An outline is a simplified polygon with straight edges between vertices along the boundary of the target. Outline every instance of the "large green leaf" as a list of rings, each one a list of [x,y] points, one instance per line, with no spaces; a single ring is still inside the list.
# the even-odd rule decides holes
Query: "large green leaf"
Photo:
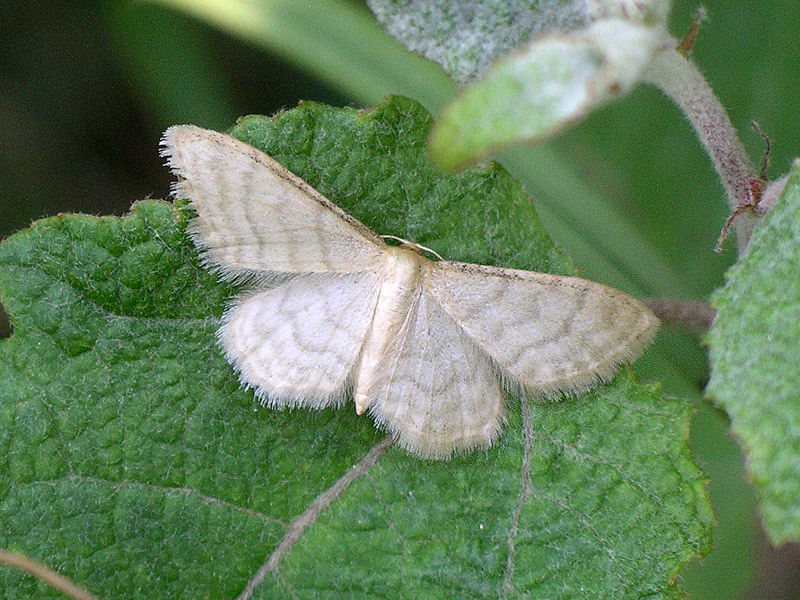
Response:
[[[356,417],[351,407],[317,412],[260,410],[220,354],[213,338],[226,297],[235,292],[203,270],[185,232],[187,209],[147,200],[123,219],[65,215],[41,221],[0,244],[0,289],[14,326],[14,335],[0,345],[0,544],[44,561],[104,598],[219,598],[236,596],[263,567],[253,598],[317,598],[678,597],[674,574],[687,559],[708,550],[711,517],[702,477],[687,449],[689,407],[636,382],[625,368],[613,382],[557,404],[509,399],[508,425],[497,446],[446,462],[422,461],[389,446],[367,417]],[[231,133],[262,148],[373,229],[412,239],[452,258],[558,272],[571,268],[549,242],[521,188],[497,165],[452,176],[437,175],[423,152],[431,118],[414,102],[394,97],[369,113],[307,104],[269,119],[253,117],[242,120]],[[53,592],[21,573],[0,568],[0,586],[11,596],[53,597]]]
[[[756,228],[744,258],[729,271],[727,285],[714,296],[718,314],[708,336],[712,373],[707,391],[730,414],[732,431],[740,439],[748,458],[748,470],[759,492],[761,510],[767,535],[776,543],[800,539],[800,216],[800,163],[796,161],[780,199]]]

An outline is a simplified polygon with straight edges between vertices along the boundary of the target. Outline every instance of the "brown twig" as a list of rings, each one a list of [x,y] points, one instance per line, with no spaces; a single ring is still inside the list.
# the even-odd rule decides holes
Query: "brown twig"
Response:
[[[37,578],[47,583],[54,588],[70,596],[76,600],[99,600],[95,596],[45,565],[27,557],[10,551],[0,547],[0,563],[8,565],[27,572]]]
[[[642,300],[656,316],[665,321],[682,327],[686,329],[697,331],[705,331],[710,327],[715,315],[715,311],[707,302],[689,300],[666,298],[643,298]]]

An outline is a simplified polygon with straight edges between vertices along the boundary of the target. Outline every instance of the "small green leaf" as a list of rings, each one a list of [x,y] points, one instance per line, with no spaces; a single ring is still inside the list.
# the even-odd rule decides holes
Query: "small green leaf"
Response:
[[[756,228],[743,259],[729,270],[727,285],[714,296],[717,315],[708,336],[712,372],[707,391],[730,415],[732,432],[740,439],[748,458],[747,467],[760,496],[760,504],[766,532],[775,544],[800,540],[800,224],[800,162],[795,162],[780,199]]]
[[[443,110],[432,132],[430,142],[432,158],[443,168],[453,169],[475,160],[498,148],[514,143],[539,139],[552,134],[574,121],[583,117],[595,108],[624,94],[635,84],[664,39],[663,30],[615,19],[598,21],[586,29],[569,34],[541,38],[496,64],[482,80],[467,88]]]
[[[220,353],[214,338],[225,299],[236,292],[203,270],[185,233],[187,210],[147,200],[122,219],[64,215],[44,220],[0,244],[0,290],[15,330],[0,346],[0,544],[52,565],[101,598],[229,598],[238,595],[264,564],[266,577],[255,586],[252,598],[678,597],[675,575],[685,561],[708,550],[711,517],[702,477],[686,446],[690,408],[636,382],[626,368],[613,382],[557,404],[509,399],[508,425],[497,446],[444,462],[423,461],[383,445],[383,435],[351,409],[278,411],[259,408]],[[424,149],[431,118],[413,101],[394,98],[368,112],[306,104],[271,118],[247,117],[232,132],[268,152],[368,226],[422,243],[451,258],[566,273],[569,265],[547,238],[519,185],[497,166],[441,177],[427,160]],[[55,597],[53,591],[15,571],[0,567],[0,587],[11,597]]]

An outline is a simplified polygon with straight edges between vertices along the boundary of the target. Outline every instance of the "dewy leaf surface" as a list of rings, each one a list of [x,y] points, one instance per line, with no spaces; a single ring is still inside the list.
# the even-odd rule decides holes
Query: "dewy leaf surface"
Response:
[[[254,598],[560,598],[679,597],[673,577],[685,560],[708,549],[711,517],[701,476],[686,447],[689,407],[635,382],[626,368],[612,383],[552,405],[510,398],[507,429],[497,446],[446,462],[422,461],[381,443],[386,437],[351,409],[278,411],[259,408],[221,355],[214,338],[225,299],[234,292],[203,270],[185,233],[187,210],[157,201],[145,201],[123,219],[64,215],[41,221],[0,245],[0,288],[15,334],[0,344],[0,544],[51,565],[102,598],[235,598],[262,567],[264,577],[252,590]],[[520,187],[497,165],[452,176],[437,175],[424,156],[430,117],[413,101],[394,97],[368,113],[307,104],[269,119],[255,116],[242,120],[232,133],[266,151],[376,231],[411,238],[451,258],[563,273],[571,268],[548,240]],[[18,572],[0,566],[0,587],[11,597],[56,597],[55,593]]]
[[[747,467],[760,496],[760,505],[766,531],[774,543],[800,540],[800,216],[800,163],[795,162],[781,198],[755,229],[744,258],[729,271],[727,284],[714,298],[718,313],[708,336],[712,372],[707,391],[730,414],[732,431],[740,440],[747,455]]]

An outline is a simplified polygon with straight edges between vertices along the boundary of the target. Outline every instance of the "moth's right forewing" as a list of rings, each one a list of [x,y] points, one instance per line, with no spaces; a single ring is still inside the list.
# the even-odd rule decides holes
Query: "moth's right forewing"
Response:
[[[598,381],[608,379],[621,364],[635,358],[651,339],[657,327],[657,320],[642,303],[618,290],[583,279],[463,263],[441,261],[434,264],[425,281],[426,287],[443,308],[474,342],[488,354],[506,377],[530,392],[546,394],[582,391]]]
[[[176,196],[188,198],[198,214],[188,228],[196,244],[203,250],[206,260],[224,275],[232,278],[267,273],[349,273],[375,270],[381,260],[384,244],[380,238],[264,153],[230,136],[192,126],[175,126],[165,132],[162,143],[171,168],[181,178],[176,186]]]

